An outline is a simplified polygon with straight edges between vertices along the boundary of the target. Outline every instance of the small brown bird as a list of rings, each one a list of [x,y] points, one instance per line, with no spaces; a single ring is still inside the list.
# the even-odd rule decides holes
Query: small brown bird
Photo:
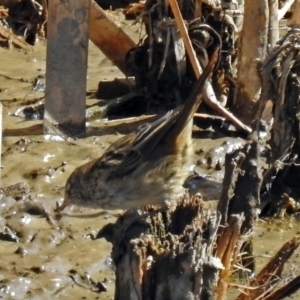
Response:
[[[218,55],[216,51],[200,77],[195,84],[185,104],[178,108],[170,111],[154,122],[142,125],[134,132],[121,138],[111,145],[101,157],[77,168],[69,177],[66,184],[64,203],[55,210],[59,212],[70,204],[86,207],[110,209],[122,209],[137,208],[152,204],[163,206],[167,203],[178,199],[184,192],[183,183],[188,175],[193,153],[192,140],[192,118],[194,113],[198,108],[201,102],[201,94],[212,71]]]

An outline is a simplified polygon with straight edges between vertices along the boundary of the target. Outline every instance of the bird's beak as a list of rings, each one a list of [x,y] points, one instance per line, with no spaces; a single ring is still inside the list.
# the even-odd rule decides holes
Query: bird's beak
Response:
[[[56,203],[56,207],[54,211],[56,213],[60,213],[63,209],[64,211],[64,208],[71,204],[71,200],[67,197],[66,196],[61,206],[60,207],[58,203]]]

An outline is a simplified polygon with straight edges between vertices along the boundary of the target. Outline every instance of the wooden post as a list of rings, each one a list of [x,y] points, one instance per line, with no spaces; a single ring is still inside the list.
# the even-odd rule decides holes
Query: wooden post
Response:
[[[48,13],[47,36],[47,52],[46,75],[46,94],[44,124],[44,133],[49,134],[61,134],[69,136],[77,135],[85,131],[85,110],[86,88],[87,64],[88,42],[88,31],[89,11],[90,1],[82,0],[53,0],[49,2]]]

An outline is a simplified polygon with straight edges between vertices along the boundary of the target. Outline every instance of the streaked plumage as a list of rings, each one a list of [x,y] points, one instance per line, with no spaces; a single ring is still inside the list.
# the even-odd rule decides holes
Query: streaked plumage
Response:
[[[182,186],[189,172],[193,152],[192,143],[192,116],[198,108],[201,101],[200,96],[211,73],[218,54],[215,53],[202,74],[184,105],[174,110],[170,111],[154,122],[142,125],[134,132],[121,138],[111,145],[101,157],[77,168],[67,180],[64,203],[56,211],[60,211],[70,204],[88,207],[110,209],[123,209],[136,208],[151,204],[162,205],[170,201],[174,201],[183,194],[184,190]]]

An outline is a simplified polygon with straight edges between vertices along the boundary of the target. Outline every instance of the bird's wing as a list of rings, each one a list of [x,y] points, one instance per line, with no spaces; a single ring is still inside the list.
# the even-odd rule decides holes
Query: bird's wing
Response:
[[[136,170],[140,166],[142,161],[150,155],[156,146],[165,136],[170,134],[170,139],[175,138],[176,134],[179,134],[184,128],[192,117],[194,111],[198,108],[200,101],[199,99],[206,82],[213,69],[217,54],[214,53],[213,57],[204,70],[191,93],[184,106],[168,112],[160,118],[151,123],[147,123],[139,127],[135,132],[124,137],[118,140],[110,146],[101,158],[94,164],[93,168],[107,169],[107,180],[111,180],[115,178],[121,178],[125,176],[128,176]],[[173,132],[168,132],[171,128]]]
[[[120,178],[130,175],[134,170],[140,166],[142,161],[151,154],[158,142],[162,139],[165,134],[174,123],[177,113],[178,115],[179,109],[170,111],[154,122],[141,125],[135,132],[124,137],[118,140],[110,146],[101,158],[99,159],[94,167],[110,170],[107,179]]]

